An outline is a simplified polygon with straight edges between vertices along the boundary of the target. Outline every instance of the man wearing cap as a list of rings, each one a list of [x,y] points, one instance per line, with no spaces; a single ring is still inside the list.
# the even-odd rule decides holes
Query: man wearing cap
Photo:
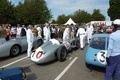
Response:
[[[34,38],[34,36],[32,32],[33,27],[34,26],[30,25],[28,27],[26,38],[27,36],[28,47],[27,52],[27,56],[29,59],[32,53],[32,50]]]
[[[119,37],[120,33],[120,19],[117,19],[113,21],[113,25],[116,30],[116,31],[110,34],[108,47],[106,60],[107,62],[106,71],[104,80],[111,80],[113,75],[113,80],[120,80],[120,35]]]

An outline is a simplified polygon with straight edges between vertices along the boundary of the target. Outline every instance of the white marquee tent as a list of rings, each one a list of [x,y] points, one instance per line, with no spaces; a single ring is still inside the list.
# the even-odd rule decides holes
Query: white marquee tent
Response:
[[[72,25],[70,24],[76,25],[76,24],[70,17],[69,20],[63,25]]]

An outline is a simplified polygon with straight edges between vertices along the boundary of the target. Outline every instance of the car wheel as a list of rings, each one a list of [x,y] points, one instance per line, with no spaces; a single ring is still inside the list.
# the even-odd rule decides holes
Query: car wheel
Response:
[[[13,45],[10,50],[10,56],[17,56],[20,52],[20,47],[17,45]]]
[[[85,63],[87,68],[91,69],[92,65],[91,65],[87,63]]]
[[[61,62],[65,60],[66,60],[67,55],[67,51],[65,47],[63,46],[62,46],[58,49],[57,54],[57,59]]]
[[[78,39],[76,42],[76,49],[79,49],[80,47],[80,43]]]

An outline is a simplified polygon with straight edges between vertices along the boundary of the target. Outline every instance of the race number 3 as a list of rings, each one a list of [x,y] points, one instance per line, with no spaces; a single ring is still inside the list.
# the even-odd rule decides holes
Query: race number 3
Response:
[[[106,61],[106,57],[107,51],[103,50],[105,51],[102,51],[98,52],[97,57],[98,61],[102,64],[107,64]]]

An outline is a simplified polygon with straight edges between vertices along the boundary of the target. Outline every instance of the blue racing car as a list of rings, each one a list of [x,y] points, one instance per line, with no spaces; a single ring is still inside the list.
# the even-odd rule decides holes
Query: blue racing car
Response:
[[[109,34],[94,34],[91,40],[89,45],[85,54],[85,59],[86,67],[90,68],[91,66],[106,67],[107,62],[106,64],[106,58],[107,50],[109,39]]]

